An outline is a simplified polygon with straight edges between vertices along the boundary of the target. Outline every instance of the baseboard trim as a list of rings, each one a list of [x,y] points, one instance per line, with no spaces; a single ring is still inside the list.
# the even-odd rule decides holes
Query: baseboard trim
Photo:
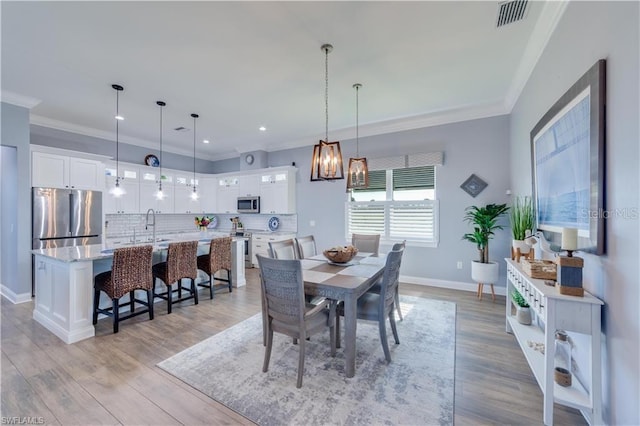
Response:
[[[31,294],[30,292],[26,293],[17,294],[9,288],[2,284],[0,284],[0,295],[8,300],[14,304],[17,304],[29,302],[32,300]]]
[[[428,278],[411,276],[400,275],[400,282],[404,283],[452,289],[457,290],[468,291],[476,293],[478,285],[477,283],[472,283],[453,281]],[[495,294],[505,296],[506,294],[506,287],[494,285]],[[484,285],[483,293],[491,294],[491,289],[490,285]]]

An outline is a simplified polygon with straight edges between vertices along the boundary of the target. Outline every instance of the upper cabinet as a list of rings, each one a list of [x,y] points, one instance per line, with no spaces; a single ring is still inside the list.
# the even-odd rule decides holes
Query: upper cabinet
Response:
[[[55,154],[33,151],[32,154],[32,187],[47,187],[77,189],[104,190],[104,166],[102,162],[90,159],[78,158]]]
[[[105,214],[135,214],[140,212],[140,192],[139,171],[137,167],[126,164],[120,164],[116,167],[115,163],[105,168],[105,181],[106,187],[103,196],[103,209]],[[115,187],[116,177],[117,173],[120,178],[119,185],[124,192],[121,196],[115,197],[110,191]]]
[[[296,213],[295,184],[295,169],[291,168],[281,170],[268,171],[261,174],[260,193],[261,213],[268,214],[291,214]]]
[[[244,175],[238,177],[238,197],[253,196],[259,196],[260,194],[261,174],[252,174],[250,175]]]
[[[200,184],[198,190],[200,197],[200,207],[204,213],[217,213],[217,189],[218,179],[213,177],[200,177]]]
[[[217,213],[228,213],[233,214],[237,213],[237,202],[239,186],[239,179],[235,175],[230,177],[222,177],[217,179],[218,183],[217,196]]]

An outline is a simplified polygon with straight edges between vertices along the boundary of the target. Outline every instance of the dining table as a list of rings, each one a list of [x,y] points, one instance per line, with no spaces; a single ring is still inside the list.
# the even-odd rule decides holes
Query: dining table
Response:
[[[386,254],[359,253],[348,263],[334,263],[329,261],[321,254],[300,260],[303,272],[303,277],[306,294],[323,297],[344,303],[345,331],[345,373],[348,378],[355,376],[357,313],[357,300],[383,276],[386,260]]]

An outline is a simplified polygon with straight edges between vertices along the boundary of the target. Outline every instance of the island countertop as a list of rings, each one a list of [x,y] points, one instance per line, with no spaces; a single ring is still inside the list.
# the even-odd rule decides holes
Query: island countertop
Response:
[[[31,250],[33,254],[48,257],[63,262],[71,262],[88,261],[111,258],[113,255],[113,250],[117,248],[151,244],[151,242],[135,242],[137,243],[114,244],[108,243],[78,246],[38,249]],[[169,243],[173,242],[198,240],[200,245],[207,245],[212,238],[217,238],[224,235],[207,235],[206,237],[199,233],[184,233],[186,234],[172,235],[168,238],[163,235],[162,241],[154,243],[154,252],[167,250]],[[237,240],[234,236],[234,241]]]

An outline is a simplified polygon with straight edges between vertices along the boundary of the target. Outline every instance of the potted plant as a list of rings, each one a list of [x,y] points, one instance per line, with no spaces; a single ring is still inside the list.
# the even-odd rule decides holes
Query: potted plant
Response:
[[[530,237],[534,224],[534,212],[532,200],[528,195],[523,197],[515,197],[514,201],[509,213],[513,239],[512,244],[512,259],[516,258],[515,257],[516,250],[519,249],[521,254],[528,254],[531,247],[524,242],[525,238]]]
[[[506,213],[509,209],[506,204],[488,204],[482,207],[474,206],[468,207],[465,212],[464,220],[474,226],[474,232],[463,234],[463,239],[475,243],[479,254],[479,259],[472,262],[472,279],[479,283],[492,285],[498,281],[499,273],[499,267],[497,262],[493,262],[489,260],[489,241],[493,236],[495,231],[503,229],[503,226],[498,223],[499,218]]]
[[[512,300],[516,306],[516,319],[522,324],[527,325],[531,325],[531,314],[530,305],[526,301],[522,295],[516,290],[514,290],[511,295]]]

